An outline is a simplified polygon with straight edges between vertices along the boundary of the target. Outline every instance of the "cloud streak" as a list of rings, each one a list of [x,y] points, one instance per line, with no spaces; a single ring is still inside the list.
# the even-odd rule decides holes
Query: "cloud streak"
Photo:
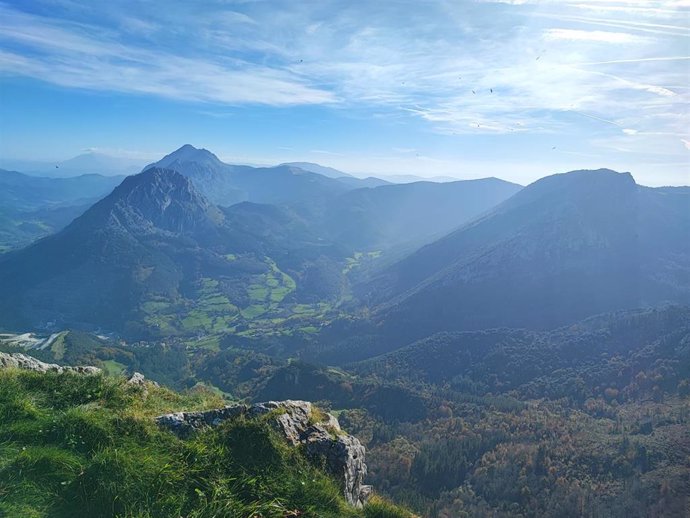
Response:
[[[620,146],[619,138],[664,145],[677,160],[689,136],[687,29],[677,22],[689,13],[688,2],[668,1],[583,0],[570,3],[553,0],[433,1],[420,6],[416,1],[376,2],[326,0],[317,3],[276,0],[268,6],[262,2],[208,2],[203,9],[185,2],[168,2],[163,9],[152,2],[114,2],[96,7],[36,1],[34,8],[0,3],[0,74],[31,77],[66,87],[154,96],[213,105],[200,110],[226,117],[226,105],[304,106],[322,104],[347,115],[419,121],[431,132],[450,136],[542,134],[589,138],[598,145],[608,138],[631,154],[649,146]]]
[[[23,75],[45,80],[61,86],[157,95],[180,100],[236,104],[251,103],[275,105],[318,104],[333,102],[335,98],[331,92],[311,86],[291,72],[238,59],[221,58],[211,59],[200,56],[185,56],[152,48],[140,47],[98,36],[96,27],[82,27],[69,23],[58,23],[44,17],[26,14],[0,5],[0,41],[5,44],[0,52],[0,71],[6,74]],[[246,23],[246,19],[233,17],[241,23]]]

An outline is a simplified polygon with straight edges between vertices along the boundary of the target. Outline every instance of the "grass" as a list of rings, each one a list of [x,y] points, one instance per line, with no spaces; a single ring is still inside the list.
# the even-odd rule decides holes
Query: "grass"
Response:
[[[127,367],[123,364],[114,360],[102,360],[103,367],[108,375],[114,376],[121,375],[125,371]]]
[[[363,511],[346,506],[336,482],[308,462],[298,448],[289,447],[265,421],[238,419],[215,428],[199,432],[186,440],[179,439],[169,432],[158,429],[151,418],[164,412],[205,409],[224,405],[223,398],[202,387],[181,394],[162,388],[128,386],[122,377],[86,376],[69,373],[39,373],[7,369],[0,371],[0,516],[45,518],[90,517],[135,517],[182,516],[195,518],[228,517],[251,517],[274,518],[292,516],[330,518],[402,518],[410,515],[376,497]]]
[[[169,298],[159,295],[152,296],[140,305],[141,317],[156,337],[177,336],[190,341],[192,337],[221,336],[235,332],[239,325],[243,326],[238,334],[245,336],[269,336],[290,334],[296,331],[313,334],[319,331],[313,322],[323,319],[332,308],[329,303],[306,304],[295,304],[290,296],[297,288],[295,280],[288,274],[282,271],[270,257],[263,257],[265,268],[262,273],[252,275],[247,279],[246,296],[234,298],[218,279],[202,278],[197,281],[193,294],[187,298]],[[230,254],[225,257],[230,261],[238,260],[236,256]]]
[[[68,332],[62,332],[56,338],[52,344],[51,343],[50,349],[54,359],[58,361],[62,360],[64,356],[66,351],[65,346],[65,337]]]

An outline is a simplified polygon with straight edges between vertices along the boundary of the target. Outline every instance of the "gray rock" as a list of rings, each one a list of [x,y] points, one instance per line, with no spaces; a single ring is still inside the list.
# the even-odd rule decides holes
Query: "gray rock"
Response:
[[[21,353],[0,353],[0,368],[15,368],[44,373],[49,372],[55,372],[59,373],[68,372],[91,375],[100,373],[102,369],[92,366],[63,366],[43,362],[32,357]]]
[[[227,420],[242,416],[249,418],[255,418],[273,413],[269,423],[293,446],[303,445],[307,457],[316,464],[322,466],[340,482],[347,502],[356,507],[362,507],[368,499],[372,490],[371,486],[362,484],[367,473],[365,461],[365,449],[358,439],[342,431],[336,417],[328,413],[318,422],[314,422],[315,417],[311,402],[288,400],[285,401],[271,401],[249,405],[238,404],[201,412],[182,412],[163,415],[156,418],[157,424],[172,431],[181,437],[186,437],[195,431],[208,426],[216,426]]]
[[[134,372],[131,377],[127,380],[127,384],[131,385],[144,387],[148,384],[158,387],[159,385],[157,382],[146,379],[144,375],[138,372]]]

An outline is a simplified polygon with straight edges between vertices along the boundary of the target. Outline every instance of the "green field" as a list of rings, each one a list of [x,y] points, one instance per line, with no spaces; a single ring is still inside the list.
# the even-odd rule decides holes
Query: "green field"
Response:
[[[139,307],[144,321],[157,335],[189,337],[185,342],[191,347],[217,348],[219,337],[229,333],[235,333],[238,326],[242,325],[243,329],[237,333],[243,336],[278,335],[290,334],[294,331],[310,334],[318,332],[317,322],[325,318],[334,309],[330,303],[303,304],[291,302],[290,295],[298,288],[295,279],[281,270],[272,258],[264,257],[264,272],[247,277],[244,290],[245,297],[231,297],[232,290],[225,287],[221,279],[203,278],[198,281],[192,297],[173,299],[162,296],[153,296]],[[239,257],[229,253],[225,258],[235,262]],[[361,253],[357,257],[366,259],[370,254]]]

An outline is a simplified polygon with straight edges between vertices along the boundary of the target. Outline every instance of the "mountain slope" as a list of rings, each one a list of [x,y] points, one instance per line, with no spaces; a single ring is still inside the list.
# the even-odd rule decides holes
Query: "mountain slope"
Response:
[[[682,191],[673,193],[637,186],[630,174],[600,170],[580,171],[544,178],[527,187],[486,215],[420,250],[392,267],[366,289],[370,302],[378,305],[378,316],[387,331],[396,336],[421,337],[440,330],[467,330],[501,326],[543,328],[553,328],[593,314],[672,301],[684,303],[690,301],[690,216],[688,195]]]
[[[491,209],[520,190],[521,186],[494,178],[452,182],[442,184],[430,182],[421,182],[381,186],[370,189],[359,189],[343,194],[329,205],[325,218],[328,231],[334,240],[343,242],[359,249],[378,249],[405,246],[417,246],[442,236],[469,220]]]
[[[308,162],[290,162],[278,165],[296,168],[321,175],[330,178],[336,179],[342,183],[352,188],[373,187],[390,184],[390,182],[371,176],[364,178],[359,178],[339,170],[329,167],[323,166],[319,164]]]
[[[285,166],[298,168],[306,171],[315,173],[332,178],[340,178],[345,177],[354,178],[352,175],[336,169],[310,162],[290,162],[280,164],[280,166]]]

